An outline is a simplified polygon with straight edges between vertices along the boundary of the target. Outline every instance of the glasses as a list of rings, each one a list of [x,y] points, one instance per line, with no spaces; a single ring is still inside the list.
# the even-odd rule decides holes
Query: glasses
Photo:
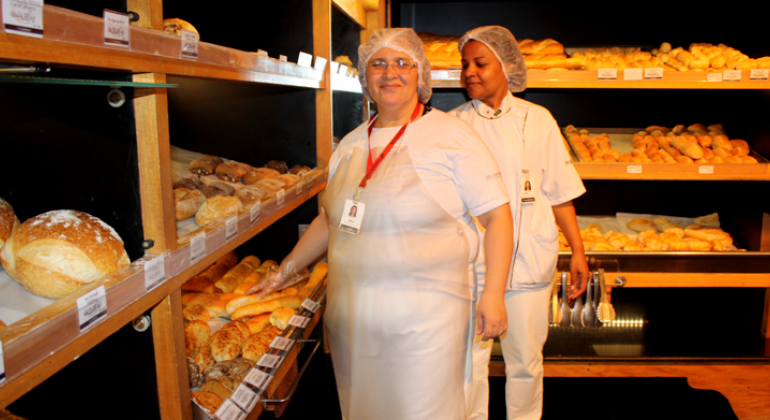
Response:
[[[369,62],[367,67],[368,67],[370,73],[375,74],[381,74],[386,72],[388,65],[389,65],[398,73],[403,74],[407,74],[417,65],[413,61],[405,59],[399,59],[391,63],[388,63],[383,60],[374,60]]]

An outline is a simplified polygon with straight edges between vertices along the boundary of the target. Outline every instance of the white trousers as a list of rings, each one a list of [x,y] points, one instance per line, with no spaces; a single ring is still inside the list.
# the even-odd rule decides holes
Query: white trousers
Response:
[[[508,318],[508,331],[500,337],[505,363],[506,385],[505,391],[507,419],[528,420],[539,420],[542,416],[543,390],[543,359],[542,350],[548,334],[548,304],[552,290],[548,287],[542,290],[528,291],[506,291],[505,302]],[[468,403],[469,407],[468,420],[488,420],[489,395],[488,366],[494,341],[481,341],[481,335],[475,335],[472,347],[473,371],[473,382]]]

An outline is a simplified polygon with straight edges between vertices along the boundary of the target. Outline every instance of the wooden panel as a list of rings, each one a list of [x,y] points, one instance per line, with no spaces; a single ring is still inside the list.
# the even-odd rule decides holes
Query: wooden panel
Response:
[[[191,399],[188,377],[185,348],[181,296],[181,289],[177,289],[160,302],[152,311],[152,327],[157,377],[161,416],[162,420],[173,420],[192,419],[192,412],[191,405],[187,402]]]
[[[360,1],[356,0],[333,0],[333,4],[336,6],[344,13],[364,29],[367,27],[367,23],[366,12],[363,6]]]
[[[137,22],[132,22],[132,25],[145,28],[150,28],[159,30],[163,30],[163,19],[162,0],[126,0],[127,10],[137,13],[140,18]]]
[[[765,295],[765,300],[763,314],[763,320],[761,330],[762,335],[767,341],[765,348],[765,355],[770,357],[770,288],[767,288]]]
[[[317,166],[323,168],[327,167],[332,151],[332,139],[333,135],[332,118],[332,98],[330,65],[326,66],[323,79],[326,83],[327,88],[316,92],[316,144]],[[331,6],[328,1],[320,0],[313,0],[313,19],[314,25],[313,34],[315,55],[331,59]]]
[[[765,288],[770,287],[770,273],[759,273],[755,274],[747,273],[607,273],[607,281],[611,285],[616,277],[621,275],[625,277],[627,281],[625,288],[686,287],[742,287]]]
[[[370,11],[366,13],[367,24],[366,28],[361,31],[361,44],[365,43],[373,32],[378,29],[382,29],[379,25],[380,16],[378,11]]]

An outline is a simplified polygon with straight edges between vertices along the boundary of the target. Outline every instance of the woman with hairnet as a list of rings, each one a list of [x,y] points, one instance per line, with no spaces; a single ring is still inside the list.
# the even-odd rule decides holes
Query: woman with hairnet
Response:
[[[559,251],[557,222],[572,248],[570,298],[574,299],[584,292],[589,273],[572,201],[584,193],[585,189],[563,145],[563,140],[555,120],[545,108],[515,97],[510,93],[525,91],[527,70],[517,42],[509,30],[498,26],[486,26],[469,31],[461,39],[458,46],[462,55],[461,82],[472,100],[449,112],[470,123],[491,150],[500,168],[508,194],[511,198],[510,209],[514,223],[514,253],[510,275],[506,282],[505,302],[508,318],[508,331],[500,338],[506,366],[506,406],[508,419],[540,419],[542,412],[543,348],[548,332],[547,310]],[[493,341],[476,337],[473,346],[473,380],[468,419],[488,419],[488,365]],[[480,251],[477,266],[479,289],[482,299],[487,292],[484,277],[484,254]]]
[[[474,262],[478,248],[478,234],[472,215],[491,231],[485,238],[487,253],[487,291],[477,308],[477,329],[490,338],[505,332],[506,320],[503,296],[512,250],[512,225],[507,196],[496,164],[488,149],[467,123],[424,106],[431,96],[430,67],[421,41],[412,29],[395,28],[375,31],[358,52],[359,78],[366,98],[377,104],[378,114],[344,137],[330,159],[328,184],[320,201],[323,209],[282,264],[280,270],[257,287],[263,295],[291,282],[295,273],[328,251],[329,270],[328,299],[325,319],[343,418],[349,420],[367,419],[408,420],[462,420],[467,412],[466,391],[470,385],[470,350],[474,308]],[[351,206],[358,208],[356,217],[349,217]]]

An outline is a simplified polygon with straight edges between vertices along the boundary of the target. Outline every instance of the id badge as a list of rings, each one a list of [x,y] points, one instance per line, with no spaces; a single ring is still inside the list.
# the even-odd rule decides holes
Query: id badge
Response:
[[[344,232],[352,234],[358,234],[360,230],[365,210],[365,204],[358,201],[354,201],[350,199],[346,199],[341,218],[339,229]]]
[[[520,181],[520,191],[521,203],[535,203],[535,197],[533,189],[531,180],[529,178],[529,170],[523,170],[522,175]]]

